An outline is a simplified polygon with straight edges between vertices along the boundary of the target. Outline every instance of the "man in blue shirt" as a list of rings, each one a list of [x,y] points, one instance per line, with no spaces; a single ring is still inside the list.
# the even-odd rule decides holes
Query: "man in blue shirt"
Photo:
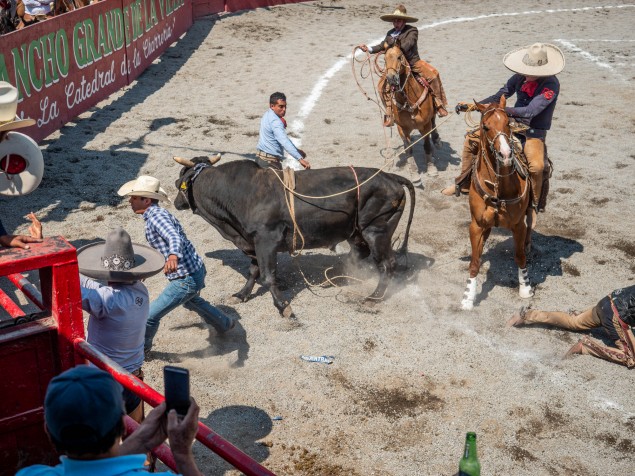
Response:
[[[310,164],[306,159],[306,154],[295,146],[288,137],[285,130],[286,126],[285,116],[287,107],[286,96],[280,92],[275,92],[270,97],[270,109],[262,116],[260,127],[260,133],[257,148],[256,161],[260,167],[265,168],[270,167],[282,170],[281,162],[285,159],[283,155],[285,150],[306,169],[310,169]]]
[[[206,270],[203,261],[186,235],[179,221],[166,210],[158,205],[159,201],[169,201],[166,193],[161,187],[158,179],[148,176],[142,176],[125,184],[118,191],[119,196],[128,196],[133,213],[142,215],[145,222],[145,235],[149,244],[163,255],[165,259],[164,273],[168,280],[168,284],[156,300],[150,302],[150,311],[145,332],[145,352],[150,352],[161,318],[180,305],[199,313],[208,324],[221,334],[235,327],[235,321],[228,317],[200,296],[200,290],[205,287]]]
[[[502,95],[508,98],[516,93],[515,107],[505,107],[507,115],[528,126],[524,136],[520,137],[528,163],[532,186],[532,199],[534,210],[534,218],[531,223],[536,224],[535,213],[538,209],[541,198],[546,151],[546,135],[551,126],[560,86],[556,75],[564,69],[565,61],[561,49],[549,44],[536,43],[532,45],[514,50],[506,55],[503,61],[505,66],[515,73],[497,93],[479,102],[483,103],[498,103]],[[442,190],[442,194],[450,196],[469,188],[469,179],[473,158],[479,154],[479,130],[466,134],[463,150],[461,175],[455,179],[455,184]],[[459,103],[455,109],[457,113],[467,110],[467,104]]]
[[[62,455],[58,466],[34,465],[21,469],[16,475],[23,476],[51,476],[88,474],[92,476],[135,475],[146,472],[144,465],[146,453],[158,446],[169,436],[170,446],[179,474],[186,476],[200,476],[191,448],[198,428],[199,407],[192,398],[187,413],[183,419],[178,418],[175,410],[166,411],[166,403],[162,403],[149,413],[146,419],[124,442],[120,442],[124,432],[124,408],[121,385],[108,373],[94,367],[79,365],[62,373],[51,380],[47,388],[44,405],[44,415],[46,432],[57,451]],[[153,474],[169,476],[174,473],[162,472]]]

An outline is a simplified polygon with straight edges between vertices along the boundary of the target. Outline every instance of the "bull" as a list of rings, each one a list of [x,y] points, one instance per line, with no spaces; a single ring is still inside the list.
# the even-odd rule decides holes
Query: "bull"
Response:
[[[383,296],[396,267],[396,258],[391,241],[406,205],[405,186],[410,196],[410,210],[404,238],[398,253],[407,252],[408,236],[414,213],[415,195],[413,184],[407,178],[369,168],[336,167],[295,172],[294,216],[290,214],[285,188],[281,181],[281,172],[260,168],[255,162],[248,160],[235,161],[213,166],[221,157],[212,158],[198,157],[193,159],[173,158],[183,166],[175,183],[178,193],[173,205],[179,210],[190,209],[209,223],[224,237],[251,258],[248,278],[242,289],[233,295],[240,303],[247,300],[259,276],[272,295],[274,304],[284,317],[293,317],[291,305],[283,297],[276,283],[277,252],[294,252],[294,225],[305,238],[300,245],[303,249],[330,248],[343,241],[347,241],[351,248],[349,259],[360,260],[372,255],[380,273],[380,278],[372,297],[379,298]]]

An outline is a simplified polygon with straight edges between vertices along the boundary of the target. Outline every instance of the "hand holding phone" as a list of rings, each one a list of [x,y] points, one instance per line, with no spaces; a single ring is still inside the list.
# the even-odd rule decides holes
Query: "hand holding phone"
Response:
[[[187,369],[174,366],[164,366],[164,387],[167,409],[168,413],[171,409],[175,409],[178,415],[185,416],[190,405],[190,395],[189,372]]]

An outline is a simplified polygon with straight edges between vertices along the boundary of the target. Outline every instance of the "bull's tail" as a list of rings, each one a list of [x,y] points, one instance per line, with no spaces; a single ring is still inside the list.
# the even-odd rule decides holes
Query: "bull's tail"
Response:
[[[408,189],[410,196],[410,210],[404,238],[402,243],[400,247],[397,251],[398,256],[407,252],[407,248],[410,228],[413,220],[415,203],[415,189],[413,183],[408,179],[399,175],[390,173],[388,175],[390,176],[400,184]]]

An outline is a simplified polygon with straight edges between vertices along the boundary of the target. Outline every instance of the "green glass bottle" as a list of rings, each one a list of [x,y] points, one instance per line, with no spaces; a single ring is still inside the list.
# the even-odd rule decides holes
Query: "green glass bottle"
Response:
[[[459,476],[480,476],[481,467],[477,456],[476,439],[476,433],[472,432],[468,432],[466,435],[464,453],[459,463]]]

